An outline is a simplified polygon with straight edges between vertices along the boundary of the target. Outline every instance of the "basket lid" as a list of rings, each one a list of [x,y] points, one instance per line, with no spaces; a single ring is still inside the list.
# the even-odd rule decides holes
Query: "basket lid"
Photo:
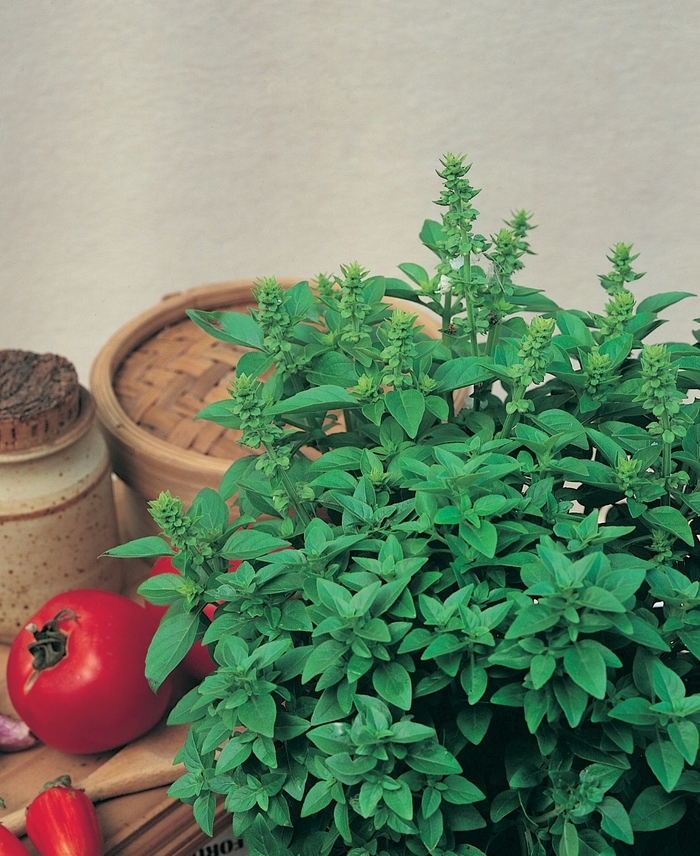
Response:
[[[247,311],[254,302],[251,281],[233,281],[198,287],[165,297],[160,303],[135,318],[111,337],[98,354],[91,369],[90,384],[97,410],[110,450],[114,472],[128,487],[146,499],[155,499],[162,490],[168,490],[188,504],[202,487],[218,488],[222,477],[233,461],[255,451],[239,444],[241,432],[194,418],[208,403],[226,399],[228,386],[236,365],[245,348],[213,339],[186,316],[187,309]]]
[[[114,377],[114,389],[120,404],[133,422],[142,430],[174,447],[217,458],[232,460],[240,455],[240,432],[194,418],[206,405],[226,398],[229,385],[237,362],[246,349],[233,344],[214,340],[189,319],[185,318],[167,326],[144,341],[125,357]]]

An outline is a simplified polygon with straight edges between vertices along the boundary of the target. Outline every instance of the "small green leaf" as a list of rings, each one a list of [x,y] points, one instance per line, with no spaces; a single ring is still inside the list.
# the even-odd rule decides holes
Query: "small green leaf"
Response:
[[[249,455],[238,459],[228,468],[220,482],[219,491],[223,499],[228,500],[239,492],[239,483],[245,475],[248,470],[254,467],[258,459],[258,455]]]
[[[303,320],[307,318],[309,311],[314,305],[314,295],[307,281],[300,281],[288,289],[284,296],[285,307],[291,318],[296,321]]]
[[[392,724],[391,731],[392,742],[399,743],[415,743],[420,742],[435,736],[435,730],[429,726],[406,719]]]
[[[614,797],[606,796],[599,805],[598,808],[602,816],[601,829],[606,832],[614,838],[631,845],[634,843],[634,835],[628,814],[622,803]]]
[[[431,775],[446,775],[462,772],[462,768],[452,754],[443,746],[437,742],[425,741],[414,746],[406,757],[406,762],[413,770]]]
[[[383,794],[384,803],[401,818],[409,821],[413,819],[413,801],[412,794],[407,784],[403,780],[397,781],[398,788],[392,790],[384,789]]]
[[[263,350],[264,344],[264,335],[261,328],[249,314],[226,311],[187,310],[186,313],[190,319],[206,332],[214,338],[258,350]]]
[[[672,702],[685,698],[685,686],[681,678],[671,669],[659,660],[653,660],[653,683],[654,691],[661,701]]]
[[[184,583],[182,576],[174,573],[164,573],[148,578],[138,587],[137,592],[144,597],[151,603],[161,605],[169,605],[179,597],[182,597],[180,590]]]
[[[585,691],[596,698],[601,699],[605,697],[607,678],[606,664],[601,653],[594,644],[586,644],[591,640],[584,640],[566,649],[564,657],[564,667],[569,677]]]
[[[322,673],[328,668],[337,664],[348,648],[342,643],[331,639],[323,642],[313,649],[305,664],[302,676],[302,683],[306,683],[316,676]]]
[[[342,723],[335,722],[322,725],[308,732],[308,739],[316,746],[328,755],[334,755],[340,753],[348,752],[354,747],[348,735],[348,728]]]
[[[490,817],[493,822],[497,823],[512,812],[520,808],[520,799],[518,790],[512,788],[496,795],[491,803],[490,810]]]
[[[630,698],[616,704],[609,712],[610,717],[635,725],[643,726],[654,725],[657,721],[657,716],[650,709],[650,702],[642,698]]]
[[[570,726],[574,728],[579,725],[585,711],[588,701],[588,693],[582,688],[571,680],[564,678],[556,678],[553,683],[555,697],[565,715]]]
[[[506,640],[533,635],[556,625],[560,617],[558,613],[553,611],[542,601],[528,606],[520,611],[505,635]]]
[[[660,506],[656,508],[649,509],[642,515],[642,519],[652,526],[660,528],[674,535],[690,546],[694,546],[695,540],[687,520],[679,510],[670,506]]]
[[[201,782],[198,776],[193,773],[187,773],[176,780],[167,791],[167,795],[176,799],[190,799],[197,796],[201,789]]]
[[[427,850],[431,852],[436,848],[443,834],[444,826],[444,822],[442,813],[439,809],[426,818],[421,812],[417,817],[417,821],[420,834],[421,840]]]
[[[249,351],[240,355],[236,365],[236,371],[237,375],[245,374],[250,377],[258,379],[270,369],[274,361],[272,356],[258,351]],[[209,412],[210,405],[198,413],[196,419],[206,418],[211,419]],[[225,400],[221,403],[228,407],[230,412],[231,400]]]
[[[334,822],[345,844],[350,845],[352,842],[352,834],[349,822],[349,815],[347,803],[336,803],[334,807]]]
[[[666,292],[663,293],[651,295],[640,302],[636,308],[636,313],[656,313],[688,297],[692,297],[697,296],[693,293],[685,292]]]
[[[606,589],[593,585],[585,588],[581,593],[579,599],[581,604],[589,608],[604,612],[610,612],[623,614],[627,611],[618,598]]]
[[[593,346],[595,342],[591,333],[584,321],[572,312],[562,310],[556,314],[556,322],[559,329],[565,336],[569,336],[577,341],[579,345],[588,346]]]
[[[685,814],[686,806],[685,797],[681,794],[672,795],[666,793],[660,786],[654,785],[643,790],[637,797],[629,813],[630,822],[633,830],[643,832],[650,832],[675,826]]]
[[[559,856],[579,856],[579,840],[577,828],[574,824],[567,820],[563,825],[563,829],[558,852]]]
[[[470,706],[458,713],[457,720],[457,725],[462,734],[474,745],[478,745],[482,741],[488,730],[492,717],[493,713],[488,704],[479,704],[478,705]]]
[[[441,422],[446,422],[449,417],[449,406],[445,400],[436,395],[430,395],[425,398],[426,409],[436,417]]]
[[[252,741],[243,742],[239,740],[234,736],[225,744],[216,762],[216,773],[220,775],[236,768],[252,754],[252,749],[253,745]]]
[[[443,782],[447,789],[442,791],[443,797],[446,802],[458,805],[465,805],[480,801],[485,799],[485,794],[475,785],[470,781],[462,776],[452,775],[446,777]]]
[[[442,795],[440,791],[432,787],[427,787],[423,792],[421,798],[421,812],[424,818],[429,818],[433,813],[439,809],[442,802]]]
[[[306,375],[309,382],[318,386],[329,385],[352,387],[356,385],[358,380],[353,361],[345,355],[336,351],[331,351],[323,354],[319,359],[312,363],[312,368],[308,369]]]
[[[369,421],[378,426],[381,424],[382,418],[385,411],[385,403],[383,399],[378,399],[377,401],[366,404],[362,406],[362,413]]]
[[[199,615],[195,612],[183,612],[171,607],[163,618],[152,640],[147,653],[145,667],[145,674],[151,686],[155,692],[167,677],[182,660],[194,643],[199,622]]]
[[[625,455],[625,449],[612,438],[602,432],[590,427],[586,427],[586,431],[589,437],[605,457],[608,463],[612,466],[616,466],[619,454]]]
[[[253,696],[245,703],[236,709],[240,722],[249,730],[270,738],[274,736],[277,707],[273,697],[268,694],[257,696]]]
[[[530,674],[533,686],[535,690],[539,689],[547,683],[553,674],[556,667],[556,659],[548,651],[543,654],[538,654],[533,657],[530,664]]]
[[[385,397],[386,407],[389,412],[412,439],[416,437],[425,409],[425,400],[423,395],[416,389],[389,390]]]
[[[398,266],[408,277],[420,286],[424,286],[429,284],[430,280],[428,273],[422,266],[411,263],[401,263]]]
[[[106,556],[122,558],[144,558],[166,556],[174,555],[174,551],[165,540],[157,536],[147,536],[107,550],[101,555]]]
[[[684,767],[684,760],[682,755],[671,741],[661,738],[646,746],[645,755],[649,766],[659,782],[666,792],[671,792],[678,782]]]
[[[699,738],[698,729],[694,722],[687,720],[679,720],[668,725],[668,734],[673,744],[678,751],[689,765],[693,765],[697,757],[700,739]]]
[[[249,853],[253,856],[284,856],[284,852],[278,840],[272,833],[268,825],[268,820],[264,812],[258,812],[250,825],[246,828],[245,837],[245,841]],[[270,816],[269,822],[275,825]]]
[[[611,362],[611,368],[614,369],[621,365],[632,349],[634,338],[632,334],[621,334],[608,339],[600,345],[599,352],[601,355],[608,356]],[[634,430],[636,426],[630,426],[625,423],[625,428]]]
[[[494,558],[498,544],[498,531],[495,525],[488,520],[482,519],[478,527],[466,522],[461,525],[459,529],[460,536],[469,544],[488,558]]]
[[[346,389],[336,385],[322,385],[298,393],[266,409],[266,414],[272,416],[302,416],[326,413],[331,410],[342,410],[353,409],[362,407],[362,403],[351,395]]]
[[[488,675],[486,669],[479,665],[470,662],[461,672],[460,679],[463,688],[467,696],[470,706],[476,705],[483,696],[487,688],[488,682]]]
[[[224,532],[229,524],[229,509],[219,493],[211,488],[206,487],[198,492],[194,498],[187,512],[187,517],[191,519],[197,519],[203,529],[212,532]]]
[[[308,731],[310,724],[306,719],[281,711],[277,714],[274,737],[278,741],[286,742]]]
[[[419,234],[420,239],[424,245],[435,252],[437,252],[439,246],[445,241],[445,234],[441,224],[435,221],[426,219]]]
[[[197,797],[193,806],[193,814],[195,819],[204,833],[210,837],[213,837],[213,823],[216,806],[216,794],[210,791]]]
[[[558,434],[564,434],[571,435],[570,443],[584,450],[589,448],[585,429],[581,422],[572,415],[566,411],[557,409],[544,410],[532,419],[533,423],[551,436]]]
[[[528,728],[531,734],[535,734],[538,730],[543,719],[547,711],[548,704],[547,699],[547,693],[541,690],[532,689],[528,689],[525,695],[523,704],[525,721]]]
[[[239,559],[243,560],[260,558],[274,551],[290,546],[289,542],[256,529],[242,529],[235,532],[229,537],[221,551],[223,557],[229,559]]]
[[[490,698],[490,703],[493,704],[511,707],[523,707],[525,698],[528,691],[519,683],[511,683],[499,688]]]
[[[446,361],[437,367],[433,378],[438,384],[436,392],[441,393],[449,392],[489,380],[493,374],[483,365],[483,361],[478,357],[461,357]]]
[[[442,808],[447,827],[454,832],[465,832],[486,827],[486,822],[477,809],[471,805],[447,805],[443,801]],[[461,844],[459,847],[459,853],[463,856],[485,856],[480,850],[470,845]]]
[[[679,630],[678,633],[679,638],[692,654],[700,661],[700,630],[689,631],[685,630]]]
[[[369,818],[373,815],[383,796],[384,791],[380,782],[372,781],[365,781],[360,788],[357,810],[362,817]]]
[[[374,671],[372,677],[372,684],[380,697],[403,710],[410,710],[412,698],[412,687],[410,675],[402,664],[396,661],[381,663]]]
[[[319,781],[314,784],[307,794],[302,805],[300,815],[302,817],[307,817],[320,811],[330,804],[332,800],[331,788],[333,787],[333,779]]]

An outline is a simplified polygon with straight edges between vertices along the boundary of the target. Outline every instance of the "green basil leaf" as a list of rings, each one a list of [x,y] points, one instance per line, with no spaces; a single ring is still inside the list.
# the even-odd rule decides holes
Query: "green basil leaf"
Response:
[[[599,805],[598,809],[602,816],[601,829],[606,832],[614,838],[622,841],[630,845],[634,843],[634,835],[628,814],[622,803],[614,797],[606,796]]]
[[[594,697],[602,700],[605,696],[606,691],[607,673],[606,664],[600,651],[593,645],[586,645],[587,639],[568,648],[564,655],[564,668],[571,679],[581,688]]]
[[[412,769],[425,774],[439,776],[462,772],[461,766],[450,752],[438,742],[424,741],[415,745],[407,755],[406,762]]]
[[[376,667],[372,675],[372,685],[380,697],[403,710],[409,710],[412,702],[412,686],[410,676],[406,668],[396,661],[382,663]]]
[[[694,546],[695,540],[687,520],[679,510],[669,506],[662,506],[645,511],[641,518],[652,526],[658,527],[676,536],[690,546]]]
[[[243,529],[235,532],[229,537],[221,551],[223,558],[247,560],[260,558],[274,551],[290,546],[289,542],[271,535],[263,531],[255,529]]]
[[[200,618],[196,612],[184,612],[175,607],[171,607],[161,621],[148,649],[145,666],[145,673],[151,687],[156,691],[167,677],[183,659],[195,641]]]
[[[667,794],[660,786],[654,785],[643,790],[637,797],[629,813],[630,820],[633,831],[648,832],[669,828],[679,822],[686,812],[686,801],[682,794]]]
[[[106,556],[122,558],[146,558],[175,555],[174,551],[163,538],[156,536],[146,536],[118,546],[105,551],[102,555]]]
[[[660,738],[647,745],[645,755],[650,768],[663,788],[668,793],[672,791],[678,782],[684,767],[684,760],[682,755],[670,740]]]
[[[386,407],[389,412],[412,439],[416,437],[419,427],[425,411],[425,399],[422,393],[415,389],[389,390],[386,394],[385,399]]]
[[[266,413],[271,416],[302,416],[326,413],[331,410],[353,409],[362,407],[362,403],[351,395],[346,389],[336,385],[327,384],[300,392],[267,408]]]
[[[186,314],[196,324],[214,338],[260,351],[264,349],[264,336],[261,328],[249,314],[226,311],[187,310]]]
[[[492,372],[486,367],[482,358],[478,357],[460,357],[448,361],[439,365],[433,376],[438,385],[435,391],[439,393],[451,392],[456,389],[461,389],[492,379]]]

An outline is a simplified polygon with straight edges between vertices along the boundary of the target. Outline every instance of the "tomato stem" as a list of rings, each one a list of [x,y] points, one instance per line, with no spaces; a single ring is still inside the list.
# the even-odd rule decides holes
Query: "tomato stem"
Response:
[[[68,635],[59,630],[58,625],[60,621],[68,619],[77,620],[76,614],[71,609],[62,609],[53,619],[45,623],[40,631],[35,624],[29,624],[26,629],[34,636],[35,641],[28,645],[28,651],[33,657],[32,668],[37,672],[53,667],[65,657],[66,653]]]
[[[60,787],[64,787],[68,788],[72,787],[71,777],[65,774],[60,776],[56,779],[48,782],[43,785],[42,790],[46,790],[51,788]]]

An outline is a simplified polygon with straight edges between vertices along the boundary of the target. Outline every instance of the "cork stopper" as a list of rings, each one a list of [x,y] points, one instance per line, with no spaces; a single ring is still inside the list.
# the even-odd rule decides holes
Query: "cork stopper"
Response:
[[[80,404],[80,389],[76,371],[72,363],[62,356],[51,354],[40,354],[18,350],[0,350],[0,453],[26,450],[53,442],[71,428],[79,414]]]

